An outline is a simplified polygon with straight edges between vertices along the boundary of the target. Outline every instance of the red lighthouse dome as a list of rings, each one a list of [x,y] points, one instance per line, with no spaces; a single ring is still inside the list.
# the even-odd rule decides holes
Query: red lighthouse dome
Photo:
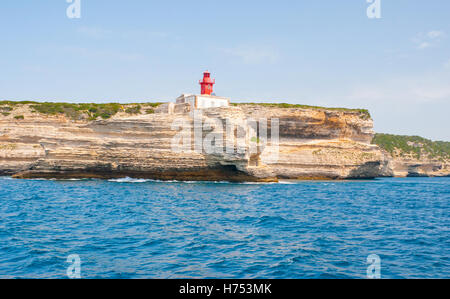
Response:
[[[204,74],[203,80],[199,82],[201,86],[201,94],[204,95],[211,95],[213,92],[213,85],[215,84],[215,80],[210,78],[212,77],[211,76],[209,71],[205,71]]]

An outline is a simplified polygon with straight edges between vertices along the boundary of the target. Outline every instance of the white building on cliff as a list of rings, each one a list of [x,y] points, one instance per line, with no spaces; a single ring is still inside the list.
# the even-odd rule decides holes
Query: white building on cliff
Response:
[[[210,78],[210,72],[206,71],[204,74],[203,80],[199,82],[201,86],[201,95],[183,94],[175,100],[177,104],[187,103],[191,104],[191,109],[199,109],[219,107],[228,107],[230,104],[230,99],[225,97],[218,97],[213,94],[213,85],[215,84],[215,80]]]

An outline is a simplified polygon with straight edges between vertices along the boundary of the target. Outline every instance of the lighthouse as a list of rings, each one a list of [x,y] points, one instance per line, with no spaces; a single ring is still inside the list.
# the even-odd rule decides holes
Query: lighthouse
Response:
[[[201,86],[201,95],[212,95],[213,91],[213,85],[215,84],[215,80],[213,79],[211,79],[211,75],[209,71],[205,71],[203,75],[203,80],[199,82]]]
[[[201,95],[183,94],[175,100],[177,104],[189,103],[192,110],[197,109],[202,109],[224,107],[228,107],[230,104],[230,98],[216,96],[213,92],[213,86],[216,84],[215,79],[211,79],[211,74],[208,70],[203,73],[203,79],[199,83],[201,87]]]

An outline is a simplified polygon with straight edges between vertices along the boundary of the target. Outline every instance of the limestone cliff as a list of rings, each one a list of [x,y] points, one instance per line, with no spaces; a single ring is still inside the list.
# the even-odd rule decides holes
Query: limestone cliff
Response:
[[[382,171],[381,176],[408,177],[429,177],[450,176],[450,142],[436,142],[417,136],[404,136],[384,134],[376,134],[373,143],[378,145],[382,150],[386,162],[386,166]]]
[[[267,119],[268,143],[261,142],[259,134],[256,138],[247,137],[231,141],[237,151],[232,153],[222,152],[206,153],[193,150],[181,150],[181,144],[174,148],[173,140],[182,133],[174,124],[181,121],[188,126],[184,137],[189,137],[198,125],[194,121],[192,112],[186,105],[178,107],[161,106],[157,108],[153,106],[145,112],[138,106],[84,107],[67,105],[56,108],[39,106],[32,103],[14,104],[0,104],[0,110],[7,111],[0,114],[0,175],[12,175],[18,178],[109,178],[130,177],[169,180],[248,181],[275,181],[279,179],[326,179],[371,178],[379,176],[388,164],[378,146],[371,143],[374,133],[372,129],[373,123],[368,114],[357,110],[342,110],[295,107],[291,108],[256,105],[242,105],[225,108],[203,109],[202,124],[214,119],[227,121],[244,131],[249,132],[253,130],[248,124],[249,119]],[[213,122],[202,131],[203,138],[215,130],[222,130],[225,144],[232,138],[230,133]],[[279,141],[276,145],[271,137],[274,120],[279,121]],[[257,148],[256,152],[251,151],[252,146]]]
[[[255,119],[264,118],[270,119],[275,118],[279,119],[280,134],[279,147],[279,157],[276,162],[271,157],[274,151],[269,144],[261,154],[261,162],[269,166],[275,173],[278,178],[285,179],[334,179],[357,178],[372,178],[378,176],[383,162],[382,155],[377,146],[370,145],[373,137],[373,121],[365,112],[345,110],[310,109],[269,107],[256,105],[242,105],[241,107],[247,116]]]

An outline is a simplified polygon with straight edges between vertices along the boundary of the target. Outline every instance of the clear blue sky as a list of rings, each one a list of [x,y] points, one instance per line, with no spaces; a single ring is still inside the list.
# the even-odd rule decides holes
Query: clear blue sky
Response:
[[[233,101],[285,102],[338,107],[368,108],[375,119],[375,129],[379,132],[419,135],[437,140],[450,140],[449,120],[450,104],[450,0],[381,0],[381,19],[369,19],[366,14],[367,0],[298,0],[284,1],[244,0],[162,1],[140,0],[81,0],[81,19],[68,19],[65,11],[69,4],[64,0],[33,1],[29,0],[1,1],[0,8],[0,100],[37,100],[83,102],[101,102],[170,101],[183,92],[199,92],[198,81],[205,69],[210,69],[217,82],[215,90],[218,95],[230,96]]]

